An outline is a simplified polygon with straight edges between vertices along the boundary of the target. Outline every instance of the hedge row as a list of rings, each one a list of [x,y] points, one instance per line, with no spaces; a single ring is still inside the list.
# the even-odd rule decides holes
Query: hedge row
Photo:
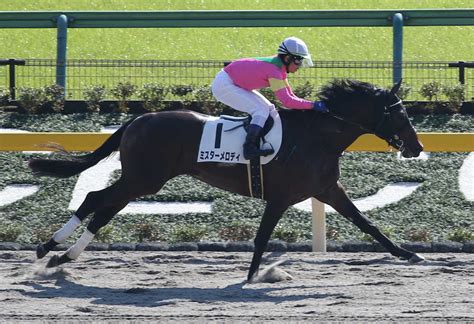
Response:
[[[61,86],[53,85],[40,88],[32,88],[24,87],[18,89],[17,100],[11,101],[9,91],[0,88],[0,106],[15,105],[18,111],[31,114],[59,112],[65,113],[82,112],[118,112],[123,113],[130,112],[139,113],[163,110],[163,109],[186,108],[196,109],[207,114],[214,115],[221,113],[225,106],[215,101],[209,86],[176,85],[166,86],[156,83],[149,83],[139,87],[128,82],[120,83],[108,90],[103,85],[91,86],[83,91],[84,101],[65,101],[65,91]],[[407,104],[407,109],[414,113],[474,113],[474,103],[465,101],[465,86],[461,84],[452,86],[433,81],[423,85],[418,92],[428,101],[422,102],[411,102]],[[317,96],[317,90],[308,82],[294,88],[294,93],[299,97],[316,100]],[[266,88],[261,90],[262,94],[276,105],[280,105],[273,92]],[[413,89],[404,85],[397,94],[403,99],[407,98]],[[105,101],[109,94],[113,95],[114,101]]]

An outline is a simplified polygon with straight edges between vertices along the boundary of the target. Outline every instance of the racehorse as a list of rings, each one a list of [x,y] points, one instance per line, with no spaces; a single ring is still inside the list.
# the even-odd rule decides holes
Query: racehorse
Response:
[[[278,157],[263,167],[266,206],[254,241],[255,247],[247,278],[250,282],[258,271],[264,251],[274,229],[285,210],[295,204],[312,197],[331,206],[365,233],[369,234],[394,256],[413,262],[423,261],[423,257],[396,245],[375,226],[351,201],[340,182],[339,158],[347,147],[364,133],[373,133],[401,152],[403,158],[417,157],[423,149],[402,102],[396,94],[400,87],[401,80],[390,91],[361,81],[343,79],[331,81],[319,91],[318,96],[329,108],[328,114],[310,111],[279,110],[284,133]],[[158,192],[168,180],[176,176],[186,174],[219,188],[242,195],[250,196],[245,164],[197,163],[199,141],[207,116],[196,112],[180,110],[144,114],[125,123],[94,152],[80,156],[57,159],[30,159],[29,166],[35,174],[59,177],[69,177],[84,171],[119,149],[122,169],[121,178],[105,189],[89,193],[74,215],[80,223],[90,214],[94,213],[82,237],[61,257],[53,256],[46,266],[53,267],[77,258],[100,228],[105,225],[132,200],[141,196]],[[54,235],[50,241],[37,247],[37,257],[42,258],[58,243]],[[62,228],[61,240],[65,241],[79,224],[70,227],[69,222]]]

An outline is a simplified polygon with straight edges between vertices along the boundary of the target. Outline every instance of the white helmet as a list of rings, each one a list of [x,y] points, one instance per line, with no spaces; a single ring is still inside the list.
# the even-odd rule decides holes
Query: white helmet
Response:
[[[307,45],[301,39],[294,37],[288,37],[281,43],[278,49],[277,53],[280,54],[291,55],[291,56],[303,58],[303,62],[302,67],[312,67],[313,63]]]

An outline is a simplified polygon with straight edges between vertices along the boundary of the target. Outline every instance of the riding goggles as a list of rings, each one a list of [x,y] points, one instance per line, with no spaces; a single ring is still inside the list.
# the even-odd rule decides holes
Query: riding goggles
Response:
[[[301,56],[299,56],[291,55],[291,61],[297,66],[302,66],[305,58]]]

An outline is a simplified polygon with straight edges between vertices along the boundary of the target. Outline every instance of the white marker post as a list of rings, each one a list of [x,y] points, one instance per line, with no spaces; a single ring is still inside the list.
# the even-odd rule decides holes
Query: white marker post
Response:
[[[312,210],[312,252],[326,252],[326,224],[325,205],[321,202],[314,198],[311,198]]]

